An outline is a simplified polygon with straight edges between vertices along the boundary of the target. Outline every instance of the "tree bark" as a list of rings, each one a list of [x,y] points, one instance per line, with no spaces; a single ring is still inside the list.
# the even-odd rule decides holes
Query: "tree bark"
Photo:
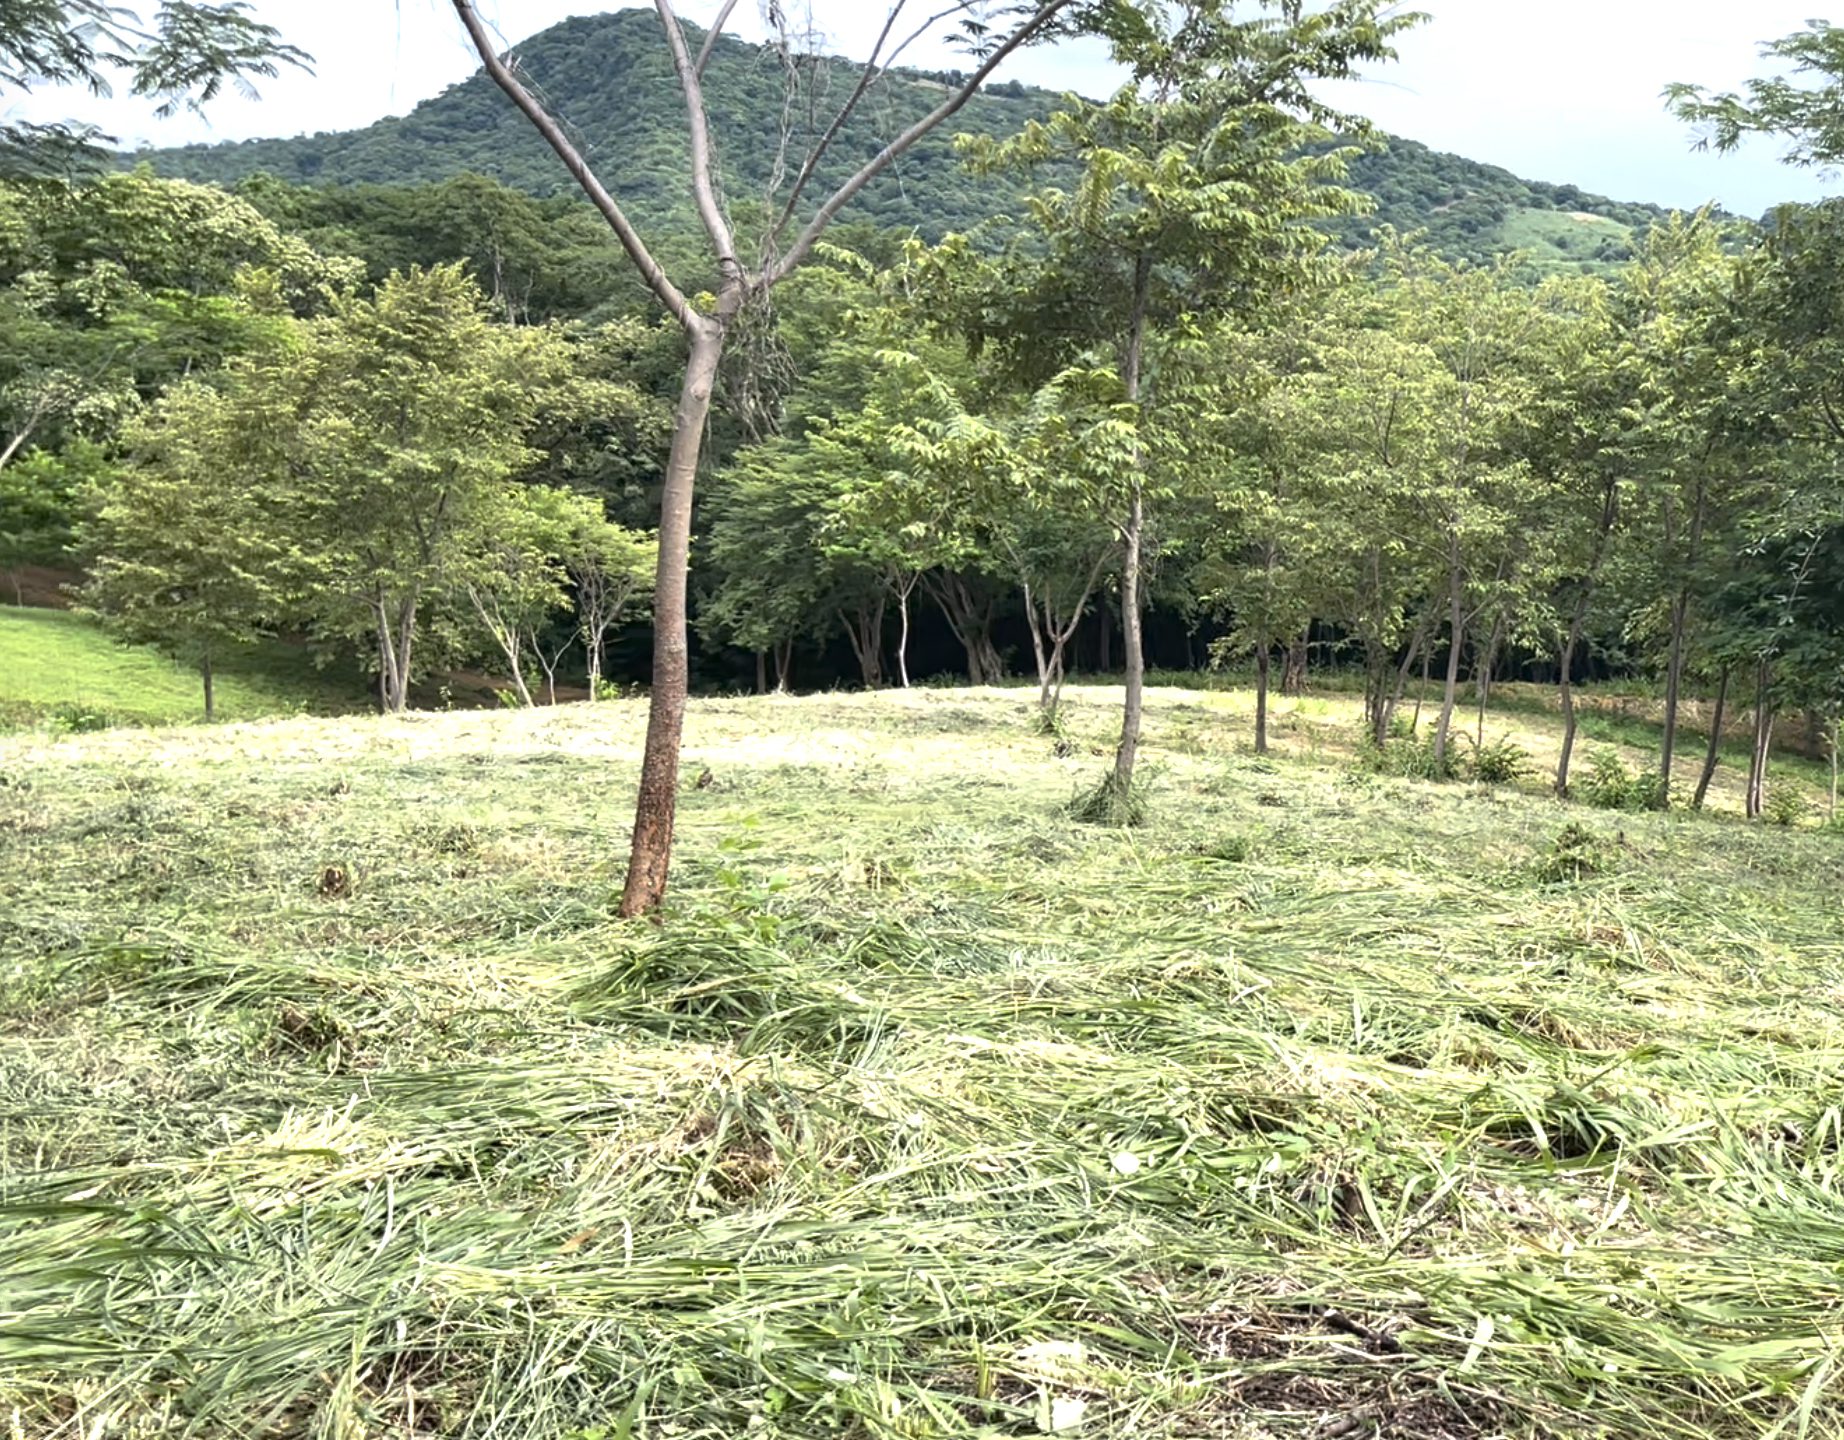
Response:
[[[1257,645],[1255,653],[1257,677],[1255,719],[1255,753],[1265,756],[1268,752],[1268,712],[1271,656],[1269,646],[1265,641]]]
[[[1305,693],[1308,671],[1310,626],[1293,638],[1288,647],[1283,674],[1281,689],[1283,696],[1298,697]]]
[[[840,611],[840,618],[860,668],[864,687],[869,690],[882,689],[882,629],[886,603],[881,594],[872,606],[862,606],[855,612]]]
[[[1144,642],[1140,590],[1145,513],[1145,498],[1141,472],[1142,457],[1135,453],[1131,478],[1128,514],[1123,533],[1121,604],[1125,666],[1122,729],[1114,767],[1116,789],[1124,796],[1132,786],[1142,728],[1144,695]],[[1142,397],[1142,368],[1152,272],[1150,256],[1143,251],[1136,257],[1132,299],[1122,371],[1123,386],[1128,403],[1138,406]]]
[[[1685,639],[1692,588],[1687,579],[1675,597],[1672,612],[1664,720],[1661,747],[1658,809],[1669,809],[1685,656]],[[1685,566],[1687,575],[1697,563],[1706,513],[1706,481],[1699,477]]]
[[[681,741],[688,686],[687,594],[692,506],[698,461],[729,318],[741,296],[732,294],[716,319],[697,319],[691,331],[691,347],[677,409],[662,495],[654,610],[655,644],[647,730],[627,878],[619,911],[629,917],[650,913],[661,905],[667,886],[673,844]]]
[[[949,572],[923,583],[936,601],[966,654],[970,685],[981,686],[995,682],[1003,676],[1003,665],[991,641],[990,631],[994,606],[990,596],[981,602],[962,575]]]
[[[1721,673],[1711,715],[1709,740],[1703,765],[1690,807],[1694,812],[1702,809],[1720,758],[1725,708],[1731,681],[1731,670],[1726,665]]]
[[[1770,754],[1774,716],[1770,702],[1771,680],[1771,660],[1763,658],[1757,663],[1755,709],[1750,768],[1745,799],[1745,812],[1748,819],[1760,819],[1765,803],[1767,762]]]
[[[1463,575],[1456,562],[1450,570],[1449,599],[1449,619],[1451,635],[1442,706],[1434,739],[1433,757],[1437,774],[1444,774],[1452,719],[1457,699],[1458,679],[1464,641],[1465,621],[1462,607]]]
[[[1576,652],[1582,639],[1589,598],[1584,594],[1578,598],[1560,657],[1559,676],[1559,691],[1564,730],[1554,785],[1555,794],[1566,799],[1569,793],[1572,753],[1577,736],[1578,722],[1573,692],[1572,671]]]

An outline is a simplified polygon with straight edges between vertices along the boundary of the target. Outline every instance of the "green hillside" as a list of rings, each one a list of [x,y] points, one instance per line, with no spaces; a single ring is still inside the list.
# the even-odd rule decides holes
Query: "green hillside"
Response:
[[[197,719],[202,705],[198,676],[150,648],[118,644],[92,622],[61,610],[0,608],[0,729],[48,721],[79,729],[118,724],[164,724]],[[317,670],[307,650],[270,642],[221,662],[217,682],[217,704],[221,717],[246,719],[305,710],[333,712],[362,708],[369,699],[359,679],[343,670]]]
[[[264,172],[295,183],[405,185],[478,172],[539,196],[554,194],[569,185],[555,158],[483,74],[478,73],[409,113],[351,132],[140,152],[159,173],[229,185]],[[690,227],[681,100],[652,12],[633,9],[564,21],[518,46],[519,65],[574,129],[617,197],[640,219],[655,226]],[[1539,267],[1595,268],[1625,257],[1632,234],[1664,213],[1656,206],[1618,203],[1577,189],[1523,180],[1507,171],[1399,139],[1355,166],[1354,181],[1378,199],[1375,223],[1428,232],[1435,245],[1454,258],[1482,259],[1510,248],[1528,247]],[[733,204],[767,193],[782,149],[786,80],[779,58],[765,48],[726,37],[714,53],[705,86]],[[939,236],[1016,207],[1018,186],[969,175],[954,158],[951,137],[940,134],[922,143],[854,202],[851,219]],[[839,179],[905,123],[939,99],[947,76],[908,72],[891,79],[842,136],[821,179]],[[1008,83],[976,98],[958,118],[962,132],[1009,133],[1056,105],[1054,92]],[[821,61],[807,76],[820,125],[856,79],[857,66],[843,59]],[[797,116],[787,151],[798,158],[809,137]]]

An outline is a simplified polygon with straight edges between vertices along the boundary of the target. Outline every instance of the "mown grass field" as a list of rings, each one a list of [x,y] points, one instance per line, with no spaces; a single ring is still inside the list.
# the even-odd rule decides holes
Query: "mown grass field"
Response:
[[[79,728],[92,724],[165,724],[191,721],[203,715],[199,676],[148,647],[120,645],[92,622],[63,610],[0,607],[0,724],[31,725],[50,720]],[[344,670],[317,671],[308,652],[298,647],[267,643],[219,663],[216,705],[222,718],[245,719],[304,710],[337,711],[364,705],[364,688]]]
[[[1246,754],[1246,693],[1153,692],[1154,824],[1133,832],[1075,826],[1062,807],[1103,765],[1117,691],[1077,688],[1068,757],[1031,731],[1023,692],[949,691],[694,703],[672,912],[663,927],[613,918],[643,712],[638,704],[0,739],[0,1420],[14,1437],[951,1437],[1069,1434],[1154,1437],[1829,1436],[1844,1430],[1844,926],[1844,833],[1746,826],[1733,816],[1603,814],[1524,792],[1376,777],[1351,763],[1352,699],[1286,704],[1276,758]],[[1521,711],[1490,724],[1546,741],[1545,720]]]

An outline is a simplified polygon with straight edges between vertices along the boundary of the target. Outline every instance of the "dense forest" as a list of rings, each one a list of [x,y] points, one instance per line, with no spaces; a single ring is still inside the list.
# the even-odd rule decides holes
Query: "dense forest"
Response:
[[[416,186],[476,174],[543,198],[572,193],[567,174],[482,73],[401,116],[358,131],[143,151],[126,158],[165,175],[232,186],[259,175],[315,186]],[[1597,269],[1630,257],[1634,238],[1663,217],[1660,207],[1615,202],[1568,185],[1521,180],[1507,170],[1391,138],[1376,151],[1353,158],[1350,184],[1375,198],[1375,212],[1364,224],[1339,227],[1355,244],[1377,224],[1427,233],[1430,243],[1447,257],[1481,262],[1514,249],[1542,269]],[[682,179],[683,105],[651,11],[632,9],[564,21],[518,46],[519,64],[580,136],[585,156],[609,157],[608,180],[615,196],[641,221],[687,230],[696,224]],[[801,153],[813,137],[785,117],[786,76],[774,50],[724,36],[716,44],[704,84],[732,202],[761,198],[781,157]],[[929,136],[853,203],[851,219],[883,228],[916,231],[930,241],[1021,210],[1029,185],[1017,177],[973,177],[959,162],[949,133]],[[820,177],[829,181],[937,98],[955,73],[900,72],[880,86],[876,102],[856,114]],[[956,119],[955,132],[1006,135],[1053,112],[1060,96],[1012,82],[983,90]],[[807,85],[820,115],[850,91],[858,66],[838,57],[815,57]]]

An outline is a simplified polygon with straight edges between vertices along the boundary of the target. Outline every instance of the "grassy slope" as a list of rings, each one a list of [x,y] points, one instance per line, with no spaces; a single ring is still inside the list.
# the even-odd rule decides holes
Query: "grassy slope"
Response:
[[[199,718],[203,702],[198,676],[149,648],[119,645],[93,624],[64,610],[0,608],[0,719],[31,720],[60,709],[131,723],[168,723]],[[345,678],[316,670],[305,651],[277,644],[261,646],[221,666],[216,688],[217,707],[225,718],[252,718],[300,709],[339,710],[362,704],[364,699]]]
[[[1707,817],[1596,815],[1540,797],[1372,778],[1345,763],[1353,702],[1335,696],[1284,707],[1282,756],[1241,754],[1247,695],[1154,692],[1157,828],[1128,834],[1072,826],[1059,805],[1102,765],[1116,691],[1077,689],[1070,759],[1029,733],[1019,692],[938,692],[694,704],[681,847],[673,914],[664,930],[611,918],[643,712],[636,705],[0,740],[0,1069],[10,1098],[0,1230],[0,1398],[17,1435],[1001,1436],[1075,1419],[1093,1436],[1742,1436],[1839,1433],[1844,1234],[1839,836]],[[1573,819],[1600,836],[1611,867],[1571,883],[1538,878],[1556,832]]]

